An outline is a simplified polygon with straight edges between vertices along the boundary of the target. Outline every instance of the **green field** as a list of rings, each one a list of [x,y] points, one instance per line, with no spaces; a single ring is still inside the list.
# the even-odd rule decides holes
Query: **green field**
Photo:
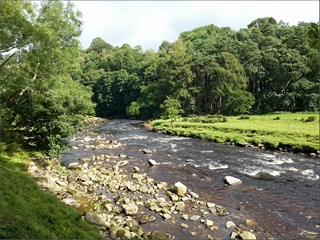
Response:
[[[251,144],[257,146],[263,145],[268,149],[277,149],[281,148],[289,151],[296,152],[313,153],[319,150],[319,113],[275,113],[273,114],[259,115],[237,116],[226,117],[218,116],[195,116],[187,118],[177,118],[173,125],[170,120],[155,120],[151,122],[152,126],[156,131],[160,130],[165,133],[175,135],[193,137],[218,142],[229,142],[241,145]]]

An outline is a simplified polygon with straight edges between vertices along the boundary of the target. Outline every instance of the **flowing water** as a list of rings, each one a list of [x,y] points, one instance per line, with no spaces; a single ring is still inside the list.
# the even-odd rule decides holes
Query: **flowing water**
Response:
[[[256,236],[260,239],[271,237],[278,239],[320,239],[320,233],[319,199],[320,195],[319,177],[320,173],[319,158],[309,158],[304,155],[237,147],[184,137],[170,136],[159,133],[147,131],[138,125],[142,121],[118,119],[107,123],[88,132],[79,132],[76,136],[100,136],[126,144],[123,148],[107,150],[72,150],[60,160],[65,161],[74,161],[84,157],[89,157],[95,154],[112,154],[116,156],[121,153],[133,157],[130,161],[140,168],[157,181],[164,181],[170,184],[180,181],[199,195],[204,201],[211,202],[224,206],[229,210],[229,215],[215,220],[220,229],[210,235],[219,238],[225,238],[227,231],[224,227],[225,222],[231,219],[238,225],[245,226],[247,218],[256,222],[255,231]],[[232,176],[243,180],[241,185],[226,187],[223,181],[223,176]],[[171,229],[178,239],[193,237],[181,231],[179,225],[178,229]],[[151,226],[157,230],[169,231],[171,227],[164,224]],[[147,164],[148,159],[153,159],[160,164],[152,167]],[[138,149],[147,149],[156,150],[151,154],[145,154]]]

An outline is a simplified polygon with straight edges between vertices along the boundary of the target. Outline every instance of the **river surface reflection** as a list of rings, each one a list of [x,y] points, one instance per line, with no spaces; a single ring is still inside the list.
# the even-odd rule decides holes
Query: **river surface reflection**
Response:
[[[134,158],[130,159],[151,177],[158,181],[164,181],[170,184],[180,181],[199,195],[203,200],[212,202],[227,207],[230,211],[229,215],[237,225],[244,224],[246,219],[254,220],[258,225],[256,229],[258,239],[272,237],[279,239],[311,239],[320,237],[320,210],[319,206],[320,188],[319,184],[320,166],[318,158],[308,158],[303,155],[280,152],[271,152],[263,150],[237,147],[184,137],[170,136],[159,133],[147,131],[138,125],[142,121],[118,119],[87,131],[76,134],[78,136],[95,136],[100,135],[127,145],[121,149],[103,150],[72,150],[60,160],[67,162],[77,160],[83,157],[89,157],[95,154],[110,154],[117,155],[121,153]],[[223,182],[223,177],[228,175],[241,179],[243,183],[237,186],[226,187]],[[151,167],[147,164],[149,158],[157,161],[159,165]],[[183,233],[179,234],[180,229],[175,229],[176,238],[189,237]],[[149,149],[156,150],[151,154],[145,154],[138,149]],[[210,235],[223,238],[224,231],[219,231]],[[157,230],[161,230],[166,225],[159,225]],[[223,222],[223,218],[220,226],[223,230]]]

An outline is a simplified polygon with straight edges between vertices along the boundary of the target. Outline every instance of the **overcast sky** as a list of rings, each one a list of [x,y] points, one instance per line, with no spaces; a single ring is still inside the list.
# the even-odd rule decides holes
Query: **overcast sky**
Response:
[[[97,37],[100,37],[113,46],[121,46],[126,43],[133,47],[138,45],[142,46],[143,51],[150,49],[157,51],[159,47],[164,40],[171,42],[177,40],[180,33],[184,31],[189,31],[198,27],[213,24],[219,27],[229,27],[235,30],[246,28],[249,23],[258,18],[265,17],[273,17],[278,21],[282,20],[290,25],[296,25],[300,22],[319,22],[319,1],[73,1],[76,8],[82,12],[83,28],[83,32],[80,38],[81,44],[84,49],[88,48],[92,40]]]

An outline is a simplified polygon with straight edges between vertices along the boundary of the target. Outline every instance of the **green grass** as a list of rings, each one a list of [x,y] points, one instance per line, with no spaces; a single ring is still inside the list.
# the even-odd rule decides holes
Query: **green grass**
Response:
[[[160,129],[169,134],[194,137],[217,142],[233,142],[237,144],[249,143],[255,145],[260,143],[264,144],[266,148],[272,149],[276,149],[280,147],[287,148],[291,151],[308,153],[315,152],[319,149],[319,122],[318,113],[273,113],[275,114],[261,115],[239,116],[234,116],[228,117],[226,122],[207,123],[187,121],[187,118],[176,119],[173,129],[169,120],[156,120],[152,121],[152,125],[155,130]],[[317,120],[311,123],[308,120],[311,116]]]
[[[75,210],[61,202],[56,196],[45,192],[41,189],[31,175],[27,171],[28,162],[29,157],[33,157],[34,154],[25,152],[21,150],[15,152],[9,151],[2,151],[7,147],[2,147],[0,164],[1,178],[1,188],[0,207],[1,211],[0,238],[13,239],[93,239],[102,238],[97,228],[85,222]]]

